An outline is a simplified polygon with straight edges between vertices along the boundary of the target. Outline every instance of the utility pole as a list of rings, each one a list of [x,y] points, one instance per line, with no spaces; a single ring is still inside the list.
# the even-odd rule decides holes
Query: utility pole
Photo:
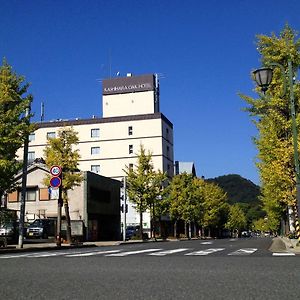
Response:
[[[62,208],[63,204],[62,195],[62,186],[60,186],[59,189],[58,205],[57,210],[57,216],[56,239],[56,243],[57,247],[61,247],[61,224]]]
[[[124,175],[123,180],[123,198],[124,202],[123,211],[123,241],[126,241],[126,220],[127,206],[127,202],[126,185],[126,178]]]
[[[19,227],[19,231],[18,248],[23,248],[24,234],[24,228],[25,210],[26,194],[27,178],[28,158],[28,152],[29,136],[27,135],[25,136],[24,145],[23,161],[22,176],[22,182],[21,197],[20,208]],[[28,117],[30,113],[30,107],[28,107],[25,112],[25,117]],[[28,123],[30,122],[28,119]]]
[[[57,247],[61,247],[61,225],[62,205],[63,204],[62,195],[62,168],[59,166],[55,165],[50,168],[50,173],[52,176],[50,179],[50,185],[51,187],[57,189],[58,187],[58,200],[57,215],[56,234],[56,241]]]

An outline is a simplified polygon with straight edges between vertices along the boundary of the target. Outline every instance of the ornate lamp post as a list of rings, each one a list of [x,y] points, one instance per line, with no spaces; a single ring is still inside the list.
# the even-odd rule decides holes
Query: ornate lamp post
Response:
[[[296,195],[298,215],[299,217],[300,209],[300,170],[299,165],[298,142],[298,134],[297,129],[295,108],[294,97],[294,88],[293,71],[292,64],[290,60],[288,60],[288,73],[286,78],[285,70],[283,66],[277,63],[272,63],[268,65],[281,68],[282,76],[284,80],[284,88],[283,95],[285,94],[287,84],[289,87],[289,94],[290,106],[292,122],[293,144],[294,152],[294,160],[296,176]],[[254,77],[257,84],[261,88],[264,93],[266,92],[272,80],[273,73],[273,69],[270,67],[263,67],[265,68],[258,69],[253,72]],[[299,220],[297,220],[298,225],[296,227],[298,238],[300,240],[299,224]]]

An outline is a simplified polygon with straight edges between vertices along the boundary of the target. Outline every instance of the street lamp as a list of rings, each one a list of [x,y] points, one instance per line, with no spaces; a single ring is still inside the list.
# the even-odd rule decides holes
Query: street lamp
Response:
[[[293,75],[292,62],[288,59],[288,78],[286,78],[285,69],[281,64],[275,63],[270,63],[269,66],[259,69],[258,69],[253,72],[254,78],[257,84],[261,88],[264,93],[266,92],[272,80],[273,70],[270,66],[279,67],[281,71],[284,82],[284,90],[282,96],[285,94],[287,84],[289,87],[289,94],[290,106],[292,122],[293,144],[294,152],[294,160],[296,176],[296,195],[298,215],[299,217],[300,209],[300,170],[299,166],[298,143],[298,134],[297,129],[295,108],[294,97],[294,86]],[[298,230],[298,238],[300,241],[300,234]]]
[[[272,80],[273,74],[273,69],[272,69],[268,67],[264,67],[266,68],[261,68],[254,71],[253,74],[256,82],[259,87],[261,87],[262,91],[265,93],[267,90]]]

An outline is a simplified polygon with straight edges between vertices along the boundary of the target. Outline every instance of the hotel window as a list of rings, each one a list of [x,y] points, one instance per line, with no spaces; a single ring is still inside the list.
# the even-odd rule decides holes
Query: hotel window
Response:
[[[35,152],[33,151],[29,151],[28,154],[28,162],[33,162],[35,159]]]
[[[57,137],[56,136],[55,132],[47,132],[47,140],[53,138]]]
[[[129,126],[128,129],[128,135],[132,135],[133,134],[133,130],[132,126]]]
[[[100,165],[91,165],[91,172],[93,172],[99,174],[100,172]]]
[[[30,142],[31,142],[35,140],[35,133],[31,133],[30,135],[29,133],[28,140]]]
[[[166,139],[169,139],[169,128],[166,128]]]
[[[95,129],[91,129],[91,138],[99,138],[100,136],[100,129],[98,128],[93,128]]]
[[[101,154],[100,153],[100,147],[91,147],[91,155]]]
[[[131,162],[129,165],[129,170],[132,171],[133,170],[133,166],[134,166]]]
[[[169,146],[167,146],[166,150],[167,148],[167,156],[169,159],[170,150]]]
[[[133,145],[129,145],[129,154],[132,154],[133,152]]]

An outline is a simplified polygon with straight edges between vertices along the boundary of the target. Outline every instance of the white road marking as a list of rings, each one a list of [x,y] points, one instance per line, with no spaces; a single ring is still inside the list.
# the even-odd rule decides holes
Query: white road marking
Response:
[[[115,256],[120,257],[125,256],[138,254],[150,252],[159,251],[164,250],[162,249],[146,249],[144,250],[130,251],[119,253],[105,255],[108,256]]]
[[[67,257],[85,257],[90,256],[103,254],[116,253],[120,252],[122,250],[109,250],[105,251],[98,251],[83,253],[71,254],[65,256]]]
[[[227,254],[230,255],[248,255],[253,253],[257,251],[259,249],[255,248],[244,248],[240,249],[231,253]]]
[[[178,249],[168,250],[152,253],[151,253],[147,255],[156,256],[163,256],[167,255],[181,252],[189,250],[189,248],[180,248]]]
[[[71,253],[68,251],[64,251],[62,252],[38,252],[22,254],[18,254],[6,255],[4,256],[0,255],[0,258],[31,258],[48,257],[61,256]],[[82,253],[82,251],[75,251],[77,252],[72,252],[73,254],[76,253]]]
[[[286,252],[276,253],[276,252],[271,255],[276,256],[295,256],[295,253],[290,252]]]
[[[30,254],[18,254],[16,255],[6,255],[4,256],[0,255],[0,257],[1,259],[14,258],[26,257]]]
[[[202,245],[209,245],[214,243],[212,241],[208,241],[206,242],[201,242]]]
[[[185,254],[187,256],[203,256],[211,254],[216,252],[225,250],[225,248],[209,248],[211,249],[202,250],[189,253]]]

